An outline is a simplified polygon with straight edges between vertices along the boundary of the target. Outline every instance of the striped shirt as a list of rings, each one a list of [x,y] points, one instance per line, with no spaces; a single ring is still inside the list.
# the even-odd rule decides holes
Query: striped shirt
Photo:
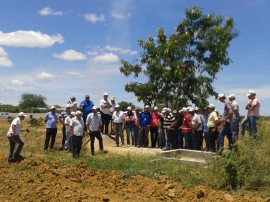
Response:
[[[170,113],[168,114],[164,117],[164,121],[163,125],[164,129],[168,129],[169,126],[175,121],[175,117]]]

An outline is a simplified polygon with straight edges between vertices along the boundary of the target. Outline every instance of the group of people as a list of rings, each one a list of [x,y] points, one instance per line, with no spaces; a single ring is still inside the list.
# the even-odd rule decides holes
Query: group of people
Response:
[[[57,126],[58,120],[63,124],[62,131],[63,136],[61,149],[71,151],[74,157],[79,157],[82,145],[82,139],[85,134],[89,134],[90,138],[90,146],[91,154],[95,156],[94,143],[96,137],[99,142],[99,148],[101,152],[108,153],[104,150],[102,134],[115,134],[115,147],[123,146],[149,147],[149,143],[152,148],[158,147],[164,150],[177,149],[182,148],[196,150],[203,150],[203,140],[204,138],[207,151],[216,151],[224,148],[224,138],[227,137],[230,149],[238,138],[240,117],[238,105],[234,94],[230,94],[227,101],[225,94],[218,94],[218,100],[224,104],[224,112],[220,116],[213,104],[209,104],[201,114],[198,107],[184,107],[179,111],[163,108],[160,113],[156,105],[150,113],[150,105],[145,105],[143,110],[136,106],[134,112],[131,106],[128,107],[126,112],[121,111],[120,107],[115,101],[115,97],[108,98],[108,94],[106,91],[100,101],[100,107],[96,107],[88,94],[78,107],[75,97],[71,97],[66,107],[65,111],[58,115],[55,106],[50,106],[50,111],[45,115],[46,131],[46,135],[44,147],[44,152],[54,147],[57,131]],[[19,135],[22,130],[22,122],[25,118],[25,114],[21,111],[17,117],[12,122],[7,137],[10,143],[10,150],[8,158],[9,163],[23,157],[19,153],[25,144]],[[247,95],[249,100],[246,106],[247,113],[241,124],[241,135],[244,136],[247,123],[254,140],[257,136],[257,120],[259,116],[260,103],[254,91],[250,90]],[[20,144],[14,154],[16,143]],[[124,130],[126,131],[126,143],[125,145]],[[150,133],[150,142],[149,139],[149,131]],[[27,133],[30,130],[26,129]]]

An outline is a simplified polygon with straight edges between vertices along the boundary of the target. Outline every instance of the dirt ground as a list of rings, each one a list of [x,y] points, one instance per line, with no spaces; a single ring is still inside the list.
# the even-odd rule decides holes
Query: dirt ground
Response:
[[[155,179],[143,176],[128,176],[119,174],[113,170],[106,171],[94,170],[87,168],[79,159],[76,166],[66,165],[60,165],[52,160],[49,162],[43,160],[42,154],[34,154],[33,156],[27,155],[23,161],[15,163],[7,163],[7,148],[3,148],[0,144],[0,201],[95,201],[113,201],[119,202],[124,201],[139,202],[148,201],[146,202],[159,201],[178,201],[182,202],[197,201],[224,201],[228,202],[237,201],[243,202],[250,201],[268,201],[254,197],[250,192],[244,195],[238,195],[219,190],[214,190],[208,187],[202,186],[186,188],[181,186],[178,182],[170,180],[163,176],[158,177]],[[127,152],[131,151],[153,155],[160,149],[140,149],[132,147],[118,148],[114,147],[114,142],[109,138],[104,136],[104,142],[105,148],[109,151],[108,156],[112,153]],[[58,134],[58,143],[62,134]],[[96,151],[98,148],[97,141],[96,143]],[[7,141],[4,136],[3,141]]]

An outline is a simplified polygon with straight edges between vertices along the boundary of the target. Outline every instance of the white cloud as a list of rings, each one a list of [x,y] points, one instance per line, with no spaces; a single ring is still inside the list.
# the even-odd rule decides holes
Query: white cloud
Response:
[[[86,59],[86,55],[84,54],[71,49],[69,50],[67,50],[62,53],[58,54],[54,53],[56,54],[53,54],[53,56],[59,59],[61,59],[71,61],[80,60],[84,60]]]
[[[131,13],[129,13],[126,15],[125,15],[121,13],[116,11],[112,11],[111,14],[111,16],[117,19],[121,19],[120,20],[127,18],[131,16]]]
[[[84,18],[88,21],[92,22],[93,23],[99,22],[103,22],[105,21],[105,17],[102,13],[100,16],[95,15],[97,14],[91,13],[86,13],[84,16]]]
[[[118,52],[122,54],[134,55],[137,54],[137,51],[135,51],[128,49],[124,49],[119,47],[115,47],[108,45],[107,45],[103,48],[108,51]]]
[[[11,85],[17,87],[26,86],[26,85],[23,81],[19,80],[12,80],[11,83]]]
[[[116,55],[112,53],[104,53],[99,55],[98,55],[94,57],[93,56],[93,60],[97,62],[101,62],[108,63],[115,62],[119,61],[119,57]]]
[[[0,30],[0,45],[8,46],[23,47],[41,47],[41,48],[53,46],[56,43],[63,43],[64,41],[63,37],[59,33],[55,35],[50,35],[42,33],[38,31],[34,31],[30,30],[27,31],[21,30],[17,31],[8,33],[4,33]]]
[[[94,55],[98,55],[98,52],[96,51],[91,51],[87,52],[88,54],[93,56]]]
[[[66,73],[68,74],[68,75],[80,77],[85,77],[82,73],[74,71],[70,71]]]
[[[0,67],[8,67],[13,66],[13,65],[12,61],[8,58],[8,55],[6,51],[1,47],[0,48]]]
[[[36,78],[43,80],[47,80],[50,79],[55,78],[55,75],[49,73],[43,72],[42,72],[38,74],[37,73]]]
[[[45,7],[38,11],[39,14],[43,16],[50,16],[48,15],[53,16],[61,16],[63,15],[62,11],[56,11],[49,7]]]

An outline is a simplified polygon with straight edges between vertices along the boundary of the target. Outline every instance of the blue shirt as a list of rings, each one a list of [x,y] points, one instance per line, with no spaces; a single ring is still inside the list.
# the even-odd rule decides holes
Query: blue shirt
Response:
[[[58,115],[55,113],[48,112],[45,117],[46,127],[47,128],[57,128]]]
[[[150,112],[141,112],[139,115],[140,126],[145,127],[148,125],[150,125],[152,118],[152,116]]]
[[[80,103],[83,104],[82,111],[83,109],[83,117],[87,117],[89,113],[93,112],[92,111],[92,107],[93,109],[94,103],[90,100],[85,100]]]

